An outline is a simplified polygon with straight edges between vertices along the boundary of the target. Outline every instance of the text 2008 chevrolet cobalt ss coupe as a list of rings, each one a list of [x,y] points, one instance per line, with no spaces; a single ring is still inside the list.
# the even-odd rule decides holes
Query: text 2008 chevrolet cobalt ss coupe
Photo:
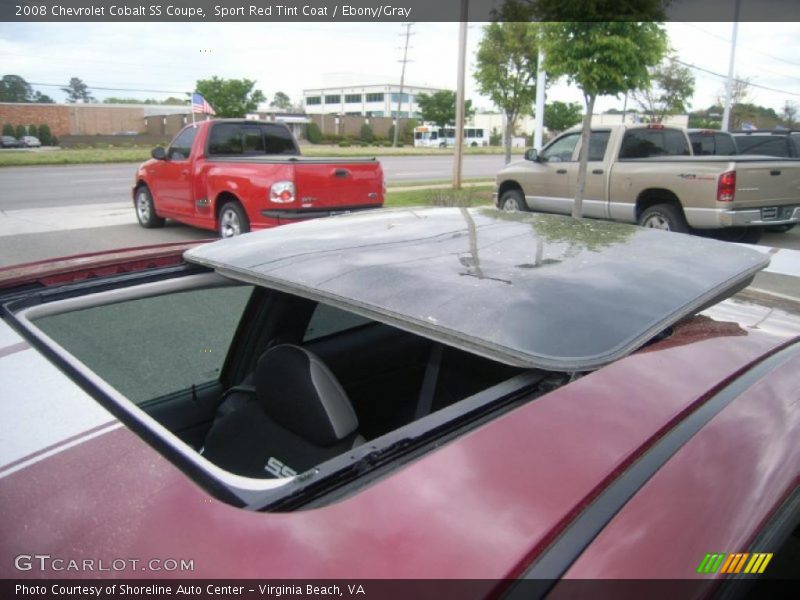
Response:
[[[689,578],[695,594],[722,589],[733,581],[791,572],[782,549],[795,538],[800,509],[799,305],[746,288],[769,259],[751,248],[625,225],[488,209],[442,208],[365,213],[314,221],[193,247],[152,248],[23,267],[1,273],[0,402],[0,576],[5,578],[88,577],[105,573],[64,572],[69,560],[140,560],[110,572],[116,577],[481,579],[494,582],[473,594],[515,593],[524,578],[544,582],[537,590],[557,592],[563,579]],[[150,569],[148,560],[191,560],[192,571]],[[49,561],[21,560],[37,553],[50,555]]]

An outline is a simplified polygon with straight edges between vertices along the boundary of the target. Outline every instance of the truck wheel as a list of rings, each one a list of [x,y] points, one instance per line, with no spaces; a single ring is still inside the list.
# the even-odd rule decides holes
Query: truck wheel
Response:
[[[165,219],[160,217],[156,214],[155,207],[150,191],[146,185],[141,185],[136,192],[135,208],[137,219],[140,225],[145,228],[158,228],[163,227],[165,223]]]
[[[219,215],[219,234],[221,238],[227,238],[236,236],[250,231],[250,225],[246,214],[238,202],[234,201],[228,201],[221,209]]]
[[[509,212],[527,211],[528,209],[526,205],[521,191],[515,189],[513,190],[508,190],[501,195],[499,203],[499,208],[504,211]]]
[[[639,219],[638,224],[643,227],[648,228],[653,228],[681,233],[688,233],[689,227],[681,210],[673,205],[664,203],[652,206],[643,211]]]

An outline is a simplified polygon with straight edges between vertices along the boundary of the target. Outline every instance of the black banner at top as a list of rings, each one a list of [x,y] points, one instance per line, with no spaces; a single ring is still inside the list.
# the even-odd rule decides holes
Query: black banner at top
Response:
[[[652,20],[681,21],[800,21],[800,0],[633,0],[625,3],[614,0],[313,0],[166,0],[160,1],[130,0],[0,0],[0,22],[156,22],[160,21],[215,22],[433,22],[512,20],[576,21],[581,20],[646,20],[638,10],[648,14],[654,5],[664,4],[663,17]],[[621,13],[623,4],[628,12]]]

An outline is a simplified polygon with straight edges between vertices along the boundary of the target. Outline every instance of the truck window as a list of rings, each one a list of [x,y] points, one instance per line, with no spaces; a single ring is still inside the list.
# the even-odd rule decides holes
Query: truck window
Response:
[[[741,154],[758,155],[764,155],[780,157],[787,157],[790,155],[788,145],[788,138],[784,136],[777,136],[769,134],[761,135],[747,135],[737,136],[737,143]]]
[[[571,162],[573,154],[580,137],[580,133],[571,133],[557,139],[543,150],[540,156],[541,162]]]
[[[682,132],[674,129],[635,129],[627,131],[623,140],[619,155],[619,159],[633,159],[663,156],[681,156],[690,154],[688,142]]]
[[[590,136],[588,161],[603,161],[610,136],[610,131],[606,130],[607,131],[593,131]]]
[[[187,160],[191,152],[191,148],[197,131],[196,127],[192,126],[188,126],[179,133],[171,143],[167,154],[168,160],[178,161]]]
[[[298,154],[292,135],[286,127],[276,124],[220,123],[214,125],[211,131],[208,148],[208,154],[219,156],[244,155],[250,156],[283,154],[294,155]]]

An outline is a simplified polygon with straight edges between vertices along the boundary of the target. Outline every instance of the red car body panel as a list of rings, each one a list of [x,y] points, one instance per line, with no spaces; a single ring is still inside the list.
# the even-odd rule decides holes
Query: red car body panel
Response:
[[[137,171],[133,195],[140,184],[146,184],[151,191],[158,216],[173,219],[199,228],[218,230],[218,213],[223,203],[232,199],[238,200],[247,215],[252,231],[328,214],[332,211],[346,211],[381,207],[384,201],[383,174],[380,163],[374,160],[309,159],[283,156],[270,157],[265,155],[249,161],[245,158],[229,159],[206,156],[207,139],[216,121],[203,121],[196,124],[197,131],[189,158],[181,161],[151,159],[142,164]],[[281,181],[293,181],[296,190],[294,201],[287,203],[273,203],[269,198],[271,185]]]
[[[571,578],[624,578],[628,577],[657,578],[666,573],[708,579],[709,575],[695,573],[706,552],[745,553],[753,541],[753,532],[759,531],[775,510],[800,483],[800,378],[800,357],[796,354],[768,377],[762,378],[729,405],[683,447],[639,492],[610,523],[565,575]],[[684,527],[683,523],[703,523],[701,528]],[[665,551],[678,544],[682,552]],[[755,548],[762,552],[773,552],[777,548]],[[720,571],[715,577],[725,578]]]
[[[87,440],[3,477],[0,472],[0,511],[15,518],[0,520],[0,577],[60,577],[86,574],[35,570],[22,573],[13,568],[13,556],[25,552],[102,559],[165,557],[195,559],[194,573],[121,571],[95,575],[135,577],[320,578],[502,578],[518,576],[609,483],[679,420],[738,375],[788,342],[792,334],[778,335],[700,317],[677,327],[673,336],[509,412],[402,467],[348,497],[325,507],[288,513],[253,513],[218,502],[128,429],[122,427]],[[686,530],[684,512],[663,509],[664,498],[695,494],[697,474],[677,466],[668,490],[661,489],[659,536]],[[761,512],[739,528],[745,538],[769,510],[762,486],[741,485],[736,495],[725,494],[725,519],[761,505]],[[749,410],[754,434],[770,420],[753,416],[756,387],[718,418],[740,418],[739,403]],[[699,559],[694,555],[687,562],[659,563],[658,576],[684,578],[692,574]],[[655,497],[641,493],[645,508],[632,513],[634,526],[653,518]],[[735,469],[740,457],[731,453],[716,457],[719,472]],[[701,453],[717,436],[704,430],[699,443]],[[782,411],[776,399],[764,413],[774,417]],[[752,445],[769,452],[769,439]],[[637,577],[642,573],[633,570],[616,576]],[[799,474],[780,472],[781,482]],[[726,435],[742,433],[741,425]],[[695,538],[687,547],[700,548]],[[781,378],[794,381],[792,372]]]

